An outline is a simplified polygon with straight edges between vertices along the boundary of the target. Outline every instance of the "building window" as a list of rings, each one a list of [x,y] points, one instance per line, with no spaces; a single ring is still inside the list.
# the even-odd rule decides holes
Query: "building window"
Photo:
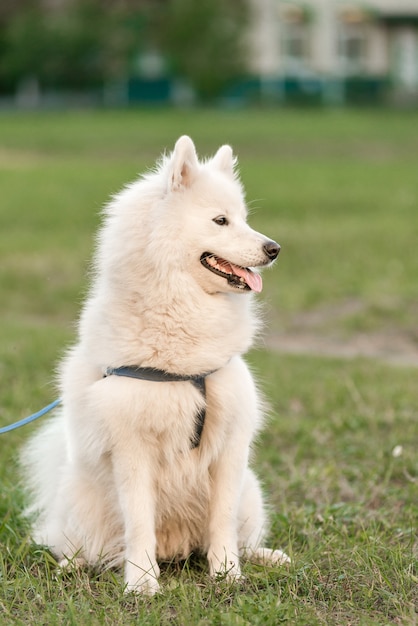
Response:
[[[302,74],[306,72],[310,55],[310,30],[309,17],[304,9],[296,4],[283,2],[280,6],[279,12],[281,36],[281,50],[284,68],[287,74]]]
[[[303,68],[307,62],[308,54],[308,45],[306,27],[302,24],[285,24],[283,28],[282,43],[282,51],[284,62],[286,69],[296,71]]]
[[[351,27],[343,26],[340,30],[338,42],[338,57],[341,70],[344,75],[358,75],[364,73],[366,56],[366,40],[363,27]]]
[[[359,7],[353,6],[341,9],[339,14],[338,35],[337,51],[340,69],[343,75],[358,75],[363,74],[366,68],[366,29],[368,17],[364,10]]]

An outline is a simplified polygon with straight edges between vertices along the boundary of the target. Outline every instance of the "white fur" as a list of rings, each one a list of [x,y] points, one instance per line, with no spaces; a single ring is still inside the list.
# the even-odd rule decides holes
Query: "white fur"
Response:
[[[126,589],[151,593],[158,591],[159,559],[185,558],[192,551],[206,552],[211,575],[222,573],[233,579],[240,576],[239,554],[262,562],[287,563],[286,554],[261,547],[265,531],[265,514],[259,484],[248,464],[251,443],[262,422],[262,409],[251,374],[240,355],[248,349],[258,328],[251,292],[239,290],[200,264],[200,255],[207,250],[242,267],[267,265],[268,261],[262,247],[270,240],[248,227],[242,187],[234,170],[235,163],[230,146],[222,146],[212,160],[199,163],[192,140],[184,136],[179,139],[172,154],[162,160],[156,171],[131,184],[110,202],[98,240],[94,280],[80,317],[78,341],[62,363],[60,382],[63,410],[41,428],[24,450],[23,460],[32,497],[30,510],[37,513],[32,536],[38,542],[48,545],[62,564],[83,562],[103,566],[124,565]],[[206,380],[206,419],[200,445],[192,450],[195,416],[205,400],[192,382],[152,382],[112,376],[102,378],[106,367],[137,364],[180,374],[198,374],[214,371]],[[225,227],[212,221],[221,214],[230,221]]]

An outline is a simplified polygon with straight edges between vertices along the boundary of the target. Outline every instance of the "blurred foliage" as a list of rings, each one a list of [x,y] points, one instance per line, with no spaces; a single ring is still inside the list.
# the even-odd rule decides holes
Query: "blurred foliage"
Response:
[[[41,2],[34,0],[2,0],[0,7],[0,93],[13,93],[22,82],[35,78],[42,89],[76,89],[97,88],[109,81],[124,79],[135,74],[141,54],[156,50],[162,54],[174,75],[189,82],[198,94],[206,98],[218,95],[227,81],[241,73],[245,60],[242,31],[246,23],[246,0],[236,0],[226,3],[221,0],[118,0],[68,0],[61,2]]]
[[[200,96],[206,99],[218,95],[231,79],[235,79],[245,72],[246,62],[245,44],[242,35],[248,20],[248,7],[245,0],[198,0],[168,0],[161,26],[161,46],[168,56],[175,75],[188,78]]]
[[[0,18],[0,82],[6,87],[16,87],[20,81],[36,77],[41,87],[77,89],[102,85],[104,81],[125,76],[128,72],[132,59],[145,44],[145,29],[151,18],[152,7],[159,4],[144,1],[70,0],[49,5],[34,1],[18,0],[7,11],[3,9]]]

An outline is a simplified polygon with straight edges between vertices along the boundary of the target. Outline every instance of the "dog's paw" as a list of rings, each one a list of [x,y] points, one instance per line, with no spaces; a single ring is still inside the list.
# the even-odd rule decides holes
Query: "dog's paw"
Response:
[[[245,550],[243,555],[251,561],[264,565],[289,565],[291,561],[290,557],[284,552],[280,550],[273,550],[265,547],[261,547],[254,550]]]
[[[229,570],[223,574],[224,578],[227,582],[235,584],[237,583],[241,583],[245,582],[246,578],[245,577],[241,572],[240,568],[238,568],[234,567]]]
[[[264,548],[262,552],[268,551],[268,554],[262,557],[268,562],[273,565],[290,565],[291,561],[290,557],[283,551],[278,549],[272,550]]]
[[[209,552],[208,556],[209,570],[211,576],[218,579],[226,580],[230,582],[237,582],[244,579],[242,576],[238,557],[231,559],[226,557],[222,560],[218,558],[213,554]]]
[[[240,568],[232,564],[228,570],[223,567],[218,569],[211,572],[211,577],[215,580],[219,582],[225,582],[233,584],[237,584],[241,583],[245,581],[245,577],[241,572]]]
[[[160,586],[158,582],[159,568],[156,562],[152,567],[147,570],[141,568],[131,563],[127,563],[125,570],[125,593],[134,593],[152,596],[160,591]]]
[[[149,596],[153,596],[160,591],[160,585],[155,577],[145,575],[137,581],[133,582],[127,582],[124,591],[126,594],[130,593],[141,594]]]
[[[77,572],[84,568],[87,564],[86,560],[82,557],[78,556],[75,556],[71,558],[66,557],[62,558],[58,563],[58,571],[62,573]]]

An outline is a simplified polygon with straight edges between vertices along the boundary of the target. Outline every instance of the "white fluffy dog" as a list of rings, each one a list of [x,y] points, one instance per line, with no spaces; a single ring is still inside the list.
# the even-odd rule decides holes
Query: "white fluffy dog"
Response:
[[[261,276],[253,268],[271,265],[281,246],[248,227],[242,187],[234,170],[235,162],[230,146],[223,145],[211,160],[199,163],[192,140],[185,135],[178,140],[171,155],[162,159],[156,170],[128,186],[110,202],[98,240],[94,280],[80,317],[78,342],[67,354],[61,369],[62,411],[42,427],[23,452],[32,497],[30,509],[36,516],[33,533],[35,541],[47,545],[63,565],[77,563],[110,566],[124,564],[126,590],[155,594],[159,589],[159,561],[187,557],[192,551],[206,553],[211,574],[240,578],[240,555],[257,561],[280,564],[290,560],[283,552],[263,547],[266,520],[260,487],[248,464],[251,443],[262,422],[262,409],[252,377],[240,355],[248,349],[259,326],[254,310],[252,293],[262,291]]]

